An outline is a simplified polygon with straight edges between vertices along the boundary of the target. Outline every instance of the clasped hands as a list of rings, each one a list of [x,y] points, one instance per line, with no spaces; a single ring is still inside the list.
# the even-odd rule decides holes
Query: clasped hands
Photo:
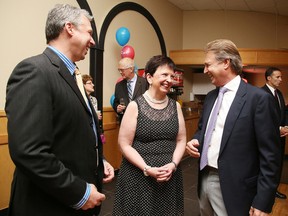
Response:
[[[158,183],[159,182],[162,182],[169,181],[169,180],[172,176],[173,173],[175,169],[175,165],[171,162],[161,167],[152,167],[146,171],[148,175],[156,179]]]

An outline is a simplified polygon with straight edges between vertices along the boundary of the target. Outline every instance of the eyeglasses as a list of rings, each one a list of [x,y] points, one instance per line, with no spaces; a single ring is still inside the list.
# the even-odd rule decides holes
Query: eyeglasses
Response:
[[[122,73],[131,68],[133,67],[129,67],[127,68],[118,68],[119,73]]]
[[[94,84],[90,81],[88,81],[84,84],[86,85],[87,84],[92,85]]]

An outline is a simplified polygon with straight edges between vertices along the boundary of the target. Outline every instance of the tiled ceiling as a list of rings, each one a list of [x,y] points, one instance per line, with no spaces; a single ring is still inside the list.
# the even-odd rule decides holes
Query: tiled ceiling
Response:
[[[288,0],[167,0],[178,7],[183,10],[193,11],[214,10],[230,10],[241,11],[260,12],[276,14],[286,16],[288,16]]]

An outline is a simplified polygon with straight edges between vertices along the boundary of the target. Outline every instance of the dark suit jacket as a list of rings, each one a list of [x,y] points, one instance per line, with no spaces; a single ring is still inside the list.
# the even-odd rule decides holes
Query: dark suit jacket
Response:
[[[114,110],[118,115],[121,121],[123,114],[121,114],[117,113],[117,106],[120,104],[120,98],[124,98],[124,99],[126,106],[128,105],[129,101],[127,85],[127,80],[125,79],[116,84],[115,89],[115,94],[114,92],[115,97],[113,105],[113,108]],[[148,83],[146,79],[137,75],[137,80],[135,86],[134,92],[133,93],[132,100],[134,100],[138,97],[145,93],[145,92],[148,88]]]
[[[280,123],[279,125],[281,126],[285,126],[286,124],[285,108],[286,104],[285,106],[285,102],[282,92],[278,89],[276,90],[279,98],[280,103],[280,107],[279,105],[279,101],[277,104],[276,102],[276,105],[278,112],[280,120],[279,119]],[[267,86],[268,85],[265,85],[261,88],[270,94],[274,97],[273,93],[271,91]]]
[[[279,98],[279,101],[278,101],[275,99],[276,105],[274,106],[277,108],[279,120],[279,126],[286,126],[286,107],[284,98],[282,93],[280,90],[276,89]],[[282,169],[285,152],[286,137],[284,136],[285,137],[280,137],[281,143],[281,166],[280,179],[282,174]],[[269,86],[265,85],[261,88],[264,90],[274,97],[275,98],[275,96],[274,95],[268,87]],[[280,100],[280,105],[279,107],[279,102]]]
[[[98,123],[95,112],[90,113],[72,76],[60,58],[48,47],[42,54],[27,59],[18,64],[12,73],[8,82],[6,104],[5,108],[8,119],[9,148],[11,157],[16,166],[12,187],[9,211],[9,215],[26,216],[48,216],[85,215],[83,210],[77,211],[69,207],[79,202],[84,195],[86,188],[86,182],[95,184],[101,192],[103,173],[102,146],[101,139],[98,139],[98,148],[100,165],[96,167],[96,141],[92,126],[92,117]],[[90,215],[98,211],[99,207],[89,211]]]
[[[218,169],[222,194],[228,215],[239,216],[248,215],[251,204],[252,206],[265,212],[270,212],[274,203],[275,193],[279,182],[280,150],[279,127],[276,110],[274,104],[274,98],[259,88],[253,86],[242,81],[227,116],[222,137],[218,161]],[[194,137],[199,140],[201,153],[207,122],[211,111],[218,94],[219,89],[214,89],[206,96],[203,109],[203,113],[199,121],[199,127]],[[201,186],[201,172],[199,172],[199,178],[198,191]]]

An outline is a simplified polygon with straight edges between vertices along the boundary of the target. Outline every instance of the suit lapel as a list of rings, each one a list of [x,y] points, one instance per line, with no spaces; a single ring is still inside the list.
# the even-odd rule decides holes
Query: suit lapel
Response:
[[[137,75],[137,78],[134,90],[132,98],[133,101],[135,98],[135,97],[140,89],[141,85],[141,81]]]
[[[62,77],[65,80],[75,93],[82,104],[85,108],[87,112],[91,115],[91,113],[78,87],[74,79],[67,68],[61,60],[51,49],[47,48],[46,49],[44,52],[44,54],[48,56],[52,63],[54,65],[58,68],[58,72]]]
[[[221,144],[220,148],[219,155],[220,156],[224,149],[226,144],[227,144],[228,139],[230,136],[236,122],[246,101],[246,97],[245,97],[247,93],[247,85],[245,82],[241,81],[239,88],[232,103],[229,111],[227,115],[224,127]]]
[[[128,80],[124,79],[121,84],[122,92],[124,93],[123,96],[124,100],[126,105],[128,105],[129,101],[128,92],[127,85],[127,81]]]

